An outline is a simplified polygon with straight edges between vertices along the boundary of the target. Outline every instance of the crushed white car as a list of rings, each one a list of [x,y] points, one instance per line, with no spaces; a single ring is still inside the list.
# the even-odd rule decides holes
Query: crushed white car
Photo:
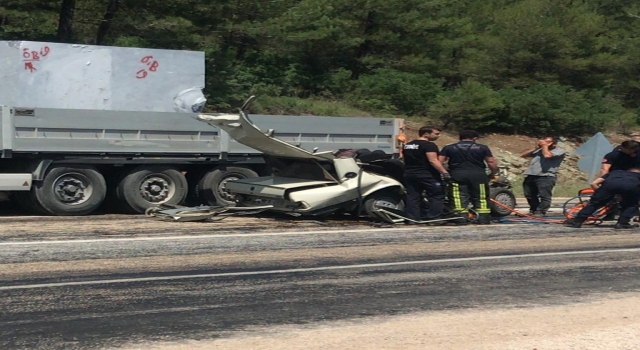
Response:
[[[269,210],[298,215],[322,216],[336,213],[365,214],[373,218],[379,218],[377,208],[388,208],[398,212],[404,209],[404,188],[402,184],[402,163],[381,151],[367,153],[359,152],[310,152],[273,137],[271,131],[263,132],[249,119],[245,109],[252,99],[249,99],[237,114],[199,114],[197,119],[223,130],[239,143],[263,152],[267,158],[273,175],[253,178],[233,180],[226,183],[226,191],[233,195],[238,206],[245,207],[270,206]]]

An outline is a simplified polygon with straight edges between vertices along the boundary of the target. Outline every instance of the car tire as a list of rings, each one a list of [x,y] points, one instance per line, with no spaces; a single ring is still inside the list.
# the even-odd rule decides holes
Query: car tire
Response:
[[[377,219],[379,216],[374,213],[377,208],[389,208],[397,210],[404,210],[404,203],[403,196],[396,191],[385,189],[373,193],[368,196],[367,197],[364,202],[364,208],[366,213],[369,218]]]
[[[491,215],[495,217],[504,217],[512,214],[516,207],[516,197],[510,189],[504,188],[490,188],[490,198],[494,201],[490,201],[489,206],[491,210]],[[511,209],[511,210],[492,202],[495,201]]]

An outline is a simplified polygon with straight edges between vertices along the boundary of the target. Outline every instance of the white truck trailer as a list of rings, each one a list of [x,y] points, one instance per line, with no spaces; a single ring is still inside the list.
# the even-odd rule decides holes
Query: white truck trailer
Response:
[[[0,142],[2,146],[0,162],[0,189],[28,212],[46,215],[84,215],[93,212],[106,201],[126,211],[141,213],[151,206],[188,202],[192,204],[225,205],[234,203],[223,187],[228,180],[262,175],[269,171],[263,155],[230,139],[225,132],[194,119],[207,102],[201,91],[204,85],[205,64],[203,52],[98,46],[24,41],[0,41]],[[365,148],[395,153],[396,140],[402,120],[389,118],[353,118],[251,115],[256,124],[264,130],[272,129],[275,136],[305,149],[336,150],[344,148]]]
[[[106,199],[127,211],[141,213],[151,206],[162,204],[182,204],[189,197],[191,204],[226,205],[234,202],[223,189],[227,180],[265,175],[268,171],[264,158],[260,152],[233,141],[225,132],[195,119],[193,114],[170,112],[138,112],[45,108],[21,108],[10,106],[0,106],[0,141],[2,151],[0,161],[0,191],[10,193],[17,203],[30,213],[45,215],[86,215],[98,209]],[[396,153],[396,140],[402,124],[402,119],[385,118],[267,115],[251,115],[252,120],[263,130],[270,130],[278,138],[308,150],[368,149]]]

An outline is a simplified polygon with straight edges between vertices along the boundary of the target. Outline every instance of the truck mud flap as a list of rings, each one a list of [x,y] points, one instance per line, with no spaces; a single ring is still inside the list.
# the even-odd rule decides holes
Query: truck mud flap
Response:
[[[145,212],[145,216],[165,221],[180,222],[209,221],[219,221],[229,216],[254,215],[270,209],[274,206],[268,205],[269,206],[249,207],[208,206],[187,207],[161,206],[149,208]]]
[[[424,220],[414,220],[406,217],[404,211],[391,208],[377,208],[372,211],[380,219],[387,223],[397,224],[401,224],[407,221],[412,222],[416,224],[426,224],[451,221],[457,221],[465,218],[461,216],[456,216],[445,218],[440,219]]]

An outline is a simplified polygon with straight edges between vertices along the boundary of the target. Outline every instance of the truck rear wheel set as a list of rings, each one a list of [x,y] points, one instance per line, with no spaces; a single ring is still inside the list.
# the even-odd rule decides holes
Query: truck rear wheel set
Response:
[[[123,210],[129,213],[143,213],[150,207],[162,204],[171,205],[179,205],[184,201],[187,195],[188,187],[187,181],[184,175],[178,170],[174,168],[166,166],[139,166],[124,176],[118,184],[116,190],[116,197],[123,206]]]
[[[122,172],[119,178],[108,186],[102,173],[95,167],[87,165],[52,165],[47,170],[42,180],[35,183],[31,190],[16,192],[13,197],[18,205],[32,214],[65,216],[84,215],[94,212],[102,206],[106,198],[110,198],[110,204],[116,211],[128,213],[144,213],[148,208],[161,205],[179,205],[185,202],[190,186],[184,173],[177,167],[161,165],[141,165]],[[230,205],[234,204],[233,197],[223,189],[226,182],[235,179],[259,176],[256,172],[247,168],[221,166],[208,171],[197,171],[197,176],[188,176],[193,183],[190,188],[196,192],[191,201],[198,204],[211,205]]]

